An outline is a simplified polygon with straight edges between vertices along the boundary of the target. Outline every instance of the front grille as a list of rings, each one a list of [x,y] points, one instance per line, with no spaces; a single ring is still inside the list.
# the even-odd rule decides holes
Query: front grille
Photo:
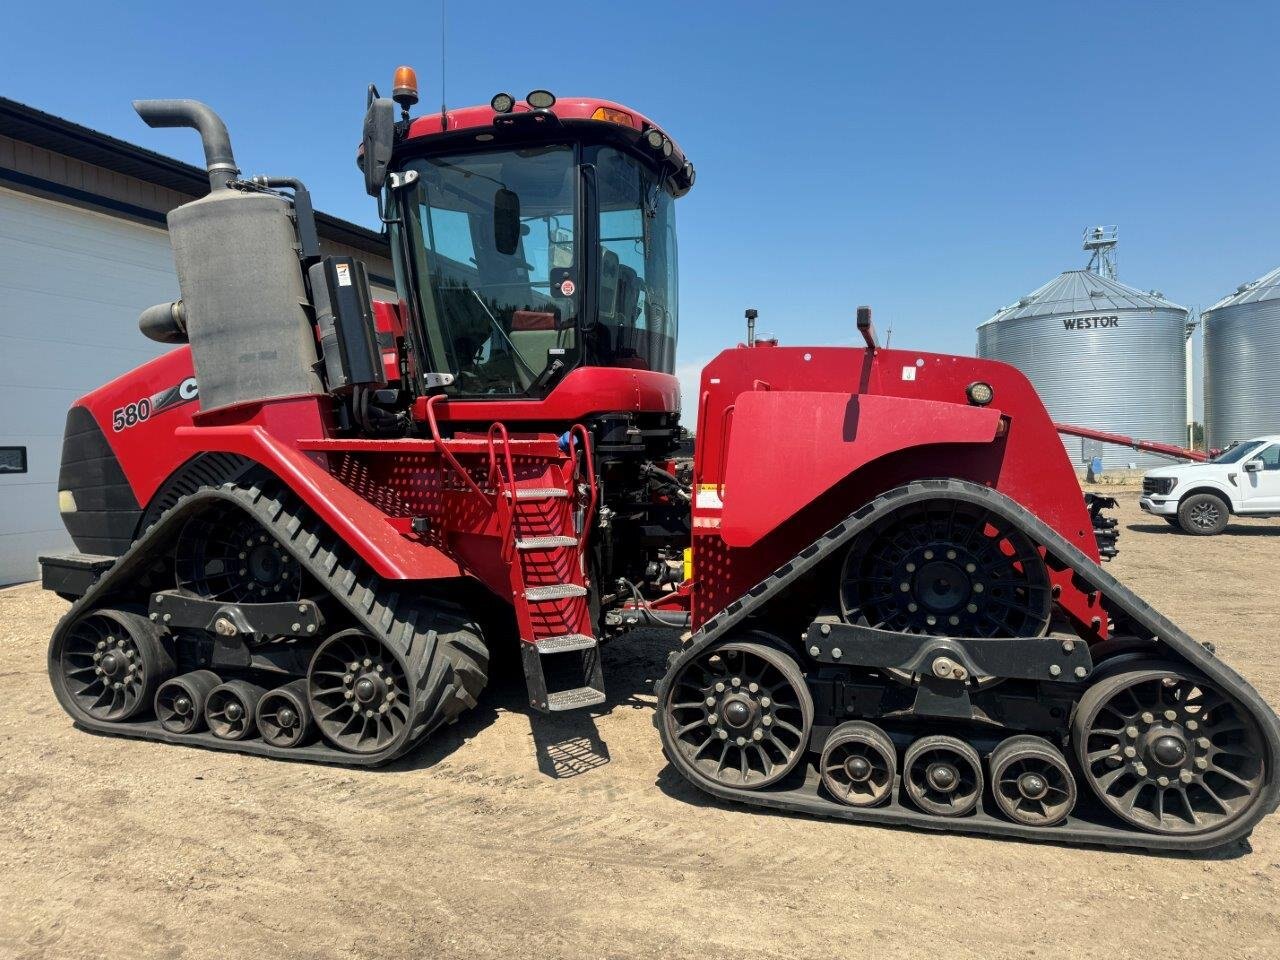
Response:
[[[1176,483],[1176,479],[1169,477],[1160,477],[1156,478],[1148,477],[1143,477],[1143,490],[1144,494],[1166,495],[1170,493]]]

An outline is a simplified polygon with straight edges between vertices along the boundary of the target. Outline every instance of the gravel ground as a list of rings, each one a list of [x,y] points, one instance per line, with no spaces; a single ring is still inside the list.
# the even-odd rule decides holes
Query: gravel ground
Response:
[[[1274,957],[1280,954],[1280,818],[1266,820],[1242,848],[1207,856],[1180,858],[916,833],[763,814],[710,802],[667,770],[651,721],[653,685],[675,640],[659,633],[635,634],[609,646],[604,656],[611,698],[603,715],[549,720],[524,714],[519,676],[498,677],[475,712],[406,760],[380,772],[324,768],[91,735],[73,728],[49,692],[44,665],[46,639],[65,604],[29,585],[0,592],[0,911],[0,956],[7,957],[669,957],[976,957]],[[1214,540],[1187,538],[1140,514],[1133,493],[1121,493],[1121,556],[1110,569],[1248,676],[1273,704],[1280,703],[1280,666],[1275,655],[1280,613],[1275,577],[1280,521],[1241,522]]]

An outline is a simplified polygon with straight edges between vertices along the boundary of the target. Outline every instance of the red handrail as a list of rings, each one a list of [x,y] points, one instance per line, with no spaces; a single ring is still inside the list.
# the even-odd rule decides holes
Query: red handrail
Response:
[[[446,447],[440,433],[434,411],[434,405],[439,401],[447,399],[444,394],[436,394],[428,399],[426,405],[426,416],[432,437],[440,451],[450,465],[462,478],[473,491],[488,503],[490,498],[480,487],[458,461],[451,451]]]

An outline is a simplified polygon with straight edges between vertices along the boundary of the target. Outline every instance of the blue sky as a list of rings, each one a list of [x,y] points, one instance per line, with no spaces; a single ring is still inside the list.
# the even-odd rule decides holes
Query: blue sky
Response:
[[[698,186],[680,203],[682,316],[680,363],[686,379],[719,349],[742,338],[742,308],[759,307],[761,329],[791,343],[849,343],[856,304],[872,303],[881,331],[892,325],[894,345],[972,353],[975,324],[1064,269],[1083,265],[1079,234],[1094,222],[1120,225],[1119,279],[1195,308],[1280,264],[1280,194],[1273,189],[1280,131],[1272,115],[1278,82],[1274,45],[1280,6],[1273,3],[666,3],[453,3],[448,9],[447,97],[451,107],[487,101],[494,92],[546,87],[562,95],[598,95],[631,104],[664,125],[698,166]],[[188,4],[73,2],[8,12],[0,40],[0,93],[193,163],[201,160],[197,139],[184,131],[148,130],[129,109],[133,97],[195,97],[223,113],[244,170],[301,177],[328,212],[372,226],[375,217],[353,162],[368,81],[388,91],[393,68],[402,61],[418,68],[426,105],[440,102],[440,2],[410,4],[266,3],[207,9]]]

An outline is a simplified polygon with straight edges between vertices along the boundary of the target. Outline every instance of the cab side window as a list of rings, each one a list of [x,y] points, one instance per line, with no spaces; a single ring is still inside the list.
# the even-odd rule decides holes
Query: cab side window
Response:
[[[1280,444],[1271,444],[1257,456],[1263,463],[1263,469],[1267,471],[1273,471],[1280,470]]]

